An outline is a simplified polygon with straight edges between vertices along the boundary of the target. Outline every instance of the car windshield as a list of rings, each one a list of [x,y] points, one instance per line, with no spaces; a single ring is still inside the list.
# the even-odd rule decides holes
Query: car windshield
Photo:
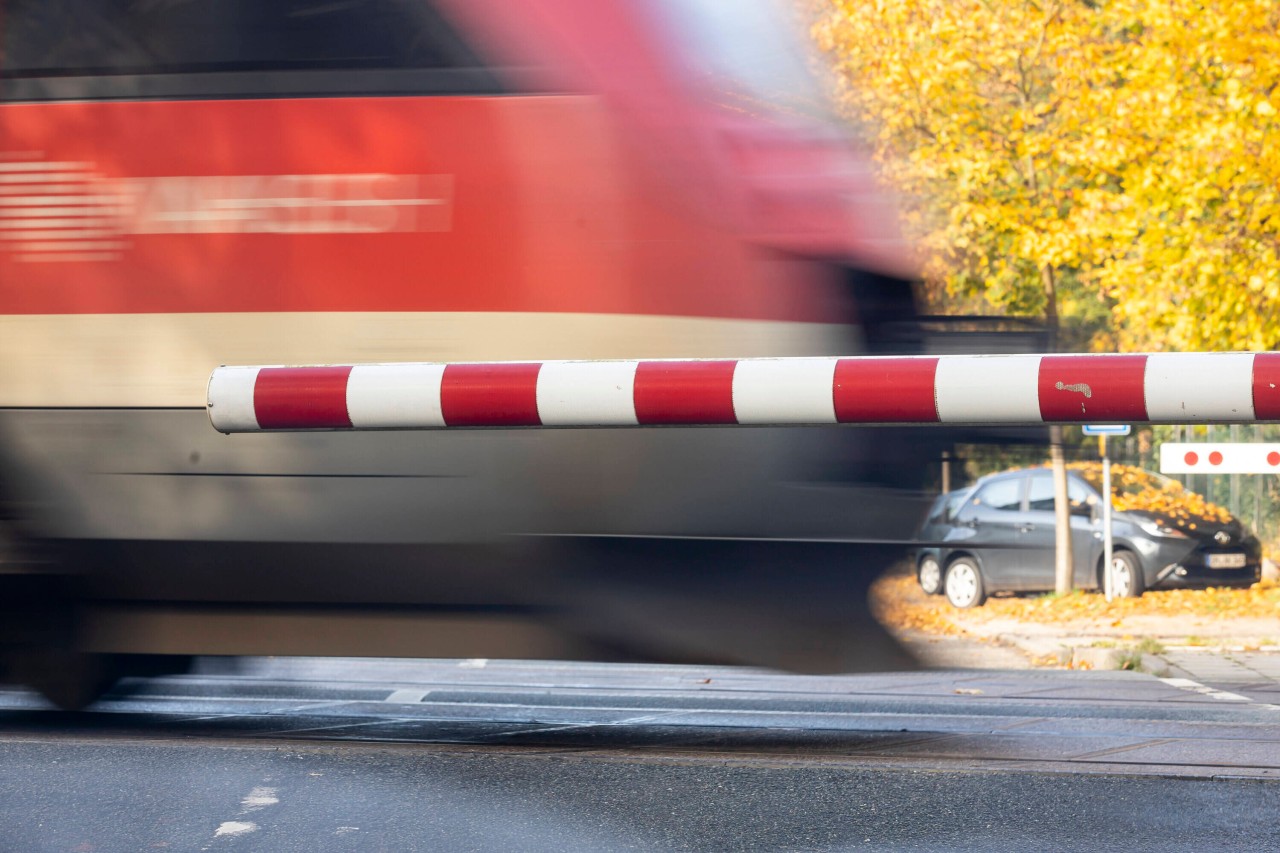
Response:
[[[1170,518],[1198,517],[1224,523],[1231,518],[1226,509],[1210,502],[1200,495],[1187,489],[1176,480],[1132,466],[1113,464],[1111,478],[1113,505],[1115,510],[1146,512]],[[1068,466],[1100,493],[1103,491],[1101,462],[1084,462]]]
[[[945,496],[945,500],[943,516],[944,520],[948,520],[952,519],[963,504],[971,491],[967,489],[951,492]]]
[[[949,492],[939,495],[931,506],[927,518],[928,522],[944,522],[952,519],[972,490],[966,488]]]

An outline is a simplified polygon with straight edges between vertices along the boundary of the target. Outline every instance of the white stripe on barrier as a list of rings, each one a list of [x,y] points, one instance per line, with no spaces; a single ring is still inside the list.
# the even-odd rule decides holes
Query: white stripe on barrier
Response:
[[[939,359],[935,382],[935,395],[940,422],[999,423],[1036,423],[1042,421],[1038,392],[1038,384],[1041,355],[988,356],[944,356]]]
[[[209,416],[214,427],[220,431],[228,432],[243,431],[257,431],[260,427],[256,416],[254,390],[260,367],[222,367],[212,373],[207,390],[207,403]]]
[[[348,415],[354,428],[377,429],[405,428],[418,426],[443,427],[445,423],[441,408],[441,385],[444,369],[442,364],[376,364],[354,366],[348,380],[346,399]]]
[[[634,403],[634,386],[637,362],[580,361],[576,362],[544,362],[539,371],[536,390],[538,412],[542,424],[550,426],[580,423],[583,419],[605,426],[638,425]]]
[[[739,424],[836,423],[833,388],[837,358],[744,359],[736,364],[733,380],[733,407]]]
[[[1152,421],[1178,423],[1219,420],[1238,421],[1252,420],[1254,416],[1253,395],[1253,367],[1254,357],[1252,353],[1162,353],[1149,355],[1146,362],[1145,397],[1148,419]]]

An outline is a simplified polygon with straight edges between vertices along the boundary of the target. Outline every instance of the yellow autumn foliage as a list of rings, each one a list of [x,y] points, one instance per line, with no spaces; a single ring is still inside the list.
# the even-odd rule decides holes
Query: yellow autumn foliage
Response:
[[[1111,310],[1113,331],[1094,345],[1151,350],[1280,348],[1280,157],[1280,3],[1267,0],[818,0],[814,37],[835,62],[840,106],[873,142],[885,177],[905,198],[904,227],[926,253],[926,277],[955,297],[978,295],[1011,313],[1065,315]]]
[[[1117,511],[1140,511],[1156,514],[1179,526],[1194,529],[1196,520],[1202,519],[1225,524],[1231,517],[1228,510],[1187,489],[1179,482],[1133,466],[1112,464],[1112,506]],[[1102,482],[1102,464],[1098,462],[1078,462],[1068,464],[1068,469],[1077,471],[1100,491]]]

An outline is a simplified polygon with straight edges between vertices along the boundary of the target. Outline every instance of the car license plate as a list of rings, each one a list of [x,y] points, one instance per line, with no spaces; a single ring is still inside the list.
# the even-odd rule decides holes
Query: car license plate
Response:
[[[1242,553],[1227,553],[1223,554],[1211,554],[1207,555],[1207,564],[1210,569],[1224,569],[1243,568],[1246,564],[1246,556]]]

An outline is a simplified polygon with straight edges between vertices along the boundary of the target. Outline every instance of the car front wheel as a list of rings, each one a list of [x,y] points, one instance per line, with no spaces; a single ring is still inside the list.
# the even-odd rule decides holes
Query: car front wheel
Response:
[[[928,595],[937,595],[943,593],[943,575],[941,566],[937,558],[933,556],[926,556],[920,560],[918,568],[918,581],[923,592]]]
[[[1126,551],[1115,551],[1112,556],[1113,574],[1113,594],[1118,597],[1139,597],[1143,594],[1144,588],[1143,576],[1139,565],[1134,555]]]
[[[948,567],[945,578],[945,593],[948,600],[953,606],[964,609],[980,606],[985,602],[986,594],[981,572],[975,561],[967,557],[963,557],[956,560]]]

